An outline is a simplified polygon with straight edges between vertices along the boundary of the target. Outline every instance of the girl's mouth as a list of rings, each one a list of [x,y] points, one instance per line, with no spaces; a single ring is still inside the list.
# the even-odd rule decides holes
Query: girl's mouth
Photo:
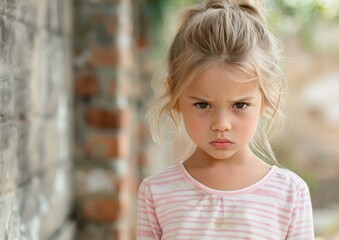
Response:
[[[220,148],[224,149],[230,147],[233,143],[233,142],[225,138],[218,138],[210,142],[211,145],[216,148]]]

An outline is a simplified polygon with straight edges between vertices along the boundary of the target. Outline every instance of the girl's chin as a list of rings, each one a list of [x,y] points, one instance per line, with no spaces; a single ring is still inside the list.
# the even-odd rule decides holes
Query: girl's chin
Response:
[[[195,153],[196,157],[200,157],[205,159],[216,160],[225,160],[233,156],[234,154],[234,152],[233,151],[225,150],[212,150],[214,151],[199,149],[199,150],[197,149]]]

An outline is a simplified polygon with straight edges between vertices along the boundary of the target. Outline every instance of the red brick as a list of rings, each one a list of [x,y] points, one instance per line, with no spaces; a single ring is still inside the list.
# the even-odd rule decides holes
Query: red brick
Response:
[[[118,88],[117,85],[117,81],[113,80],[108,84],[107,90],[106,88],[107,94],[114,96],[117,95]]]
[[[147,37],[143,35],[144,36],[140,36],[137,40],[136,42],[138,50],[139,49],[145,49],[149,48],[149,41]]]
[[[112,222],[117,221],[120,215],[120,207],[121,205],[118,199],[111,197],[103,197],[99,196],[101,197],[92,197],[85,200],[84,201],[82,207],[82,214],[84,218],[84,219],[97,222]]]
[[[94,96],[98,94],[99,92],[99,83],[97,79],[94,75],[87,73],[85,74],[80,74],[76,77],[75,84],[75,95],[78,96]]]
[[[85,146],[85,155],[90,158],[98,158],[103,160],[121,157],[126,157],[126,156],[128,152],[128,143],[126,134],[122,133],[119,133],[119,134],[115,136],[111,136],[96,134],[94,134],[89,137]]]
[[[137,164],[139,167],[140,168],[144,168],[146,165],[148,160],[147,155],[145,152],[145,151],[142,150],[138,152],[137,159]]]
[[[96,108],[92,108],[87,110],[86,115],[86,120],[89,125],[97,128],[106,129],[110,129],[125,128],[128,124],[128,110],[126,109],[121,109],[111,110]]]
[[[112,47],[104,47],[97,45],[93,45],[91,49],[91,55],[89,60],[90,64],[91,64],[95,66],[102,66],[115,68],[117,64],[118,58],[118,56],[116,48]]]

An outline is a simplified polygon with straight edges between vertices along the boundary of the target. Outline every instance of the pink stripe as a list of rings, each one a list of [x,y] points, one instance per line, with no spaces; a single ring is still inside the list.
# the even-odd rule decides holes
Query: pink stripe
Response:
[[[172,183],[181,182],[185,180],[180,176],[179,178],[165,181],[153,183],[154,185],[159,186],[166,185]]]
[[[159,202],[165,200],[181,198],[185,198],[185,202],[186,201],[188,200],[186,199],[193,200],[196,198],[196,194],[187,194],[175,195],[173,194],[169,196],[160,197],[162,198],[158,198],[155,200]],[[173,202],[177,202],[175,199]],[[177,201],[180,202],[180,200]],[[168,203],[168,201],[165,202]],[[158,203],[160,204],[162,203]]]
[[[160,239],[160,234],[155,235],[152,231],[144,230],[138,230],[138,236],[143,237],[152,237],[152,239],[156,236],[157,238],[155,239]]]
[[[202,237],[201,235],[197,234],[175,234],[171,236],[164,235],[163,238],[164,239],[179,239],[177,238],[181,236],[185,237],[183,236],[194,237]],[[223,237],[223,238],[227,237],[229,239],[243,239],[245,238],[241,236],[229,235],[216,235],[208,234],[204,234],[204,237]]]
[[[146,195],[142,195],[138,197],[139,201],[144,202],[148,201],[149,202],[153,203],[154,202],[153,199],[150,199],[145,196]]]
[[[290,194],[293,192],[289,189],[288,190],[289,186],[285,184],[284,185],[280,184],[281,185],[266,184],[265,186],[279,190]]]
[[[313,222],[309,219],[302,219],[298,221],[297,220],[295,224],[298,225],[304,225],[313,224]]]
[[[138,226],[141,227],[149,228],[151,226],[149,224],[141,223],[139,223]],[[162,233],[161,229],[156,226],[157,227],[152,229],[155,230],[157,234],[161,235],[160,234]]]
[[[305,226],[301,226],[294,229],[296,231],[307,229],[310,230],[308,229],[313,229],[313,225],[307,225]]]
[[[268,216],[257,213],[254,213],[246,212],[247,215],[251,215],[261,217],[265,219],[269,219],[273,221],[277,222],[283,225],[287,225],[289,223],[281,220],[284,220],[279,218],[277,219],[273,218]],[[174,214],[172,213],[184,212],[181,210],[176,210],[162,216],[158,216],[160,221],[162,224],[166,224],[169,220],[176,218],[176,217],[171,216]],[[231,211],[226,213],[227,216],[231,216],[233,214],[241,214],[244,212],[240,211]],[[205,212],[203,213],[212,213],[216,211],[204,210],[197,211],[199,210],[195,211],[191,211],[191,215],[193,213]],[[178,216],[179,219],[187,216],[181,215],[183,216]],[[195,217],[198,218],[202,218],[199,216]],[[285,218],[285,220],[290,220],[287,218]]]
[[[257,195],[267,196],[265,197],[270,197],[285,201],[287,200],[287,202],[292,202],[292,200],[291,196],[284,196],[282,193],[270,191],[261,189],[258,189],[253,193]]]
[[[213,232],[218,233],[241,233],[255,235],[262,237],[266,239],[273,239],[269,237],[267,235],[265,236],[258,233],[256,233],[252,231],[241,230],[239,229],[233,230],[215,229],[214,228]],[[189,237],[197,236],[201,237],[205,236],[214,237],[226,237],[225,235],[209,234],[204,233],[203,236],[201,234],[187,233],[181,233],[181,231],[178,235],[177,233],[176,236],[191,236]],[[198,228],[200,229],[194,228],[186,228],[182,229],[178,228],[179,229],[174,229],[175,232],[178,232],[178,230],[183,231],[181,230],[186,230],[194,232],[195,231],[201,230],[206,231],[211,231],[210,229],[204,228]],[[239,238],[239,236],[236,237]],[[231,236],[226,236],[229,237]]]
[[[270,207],[276,210],[278,210],[285,213],[290,213],[290,210],[274,206],[275,205],[263,203],[259,203],[254,201],[238,200],[237,202],[245,204],[257,204],[255,205]],[[193,198],[192,199],[178,200],[168,201],[170,198],[169,196],[158,199],[157,200],[157,201],[168,200],[165,202],[166,205],[171,204],[180,204],[181,207],[185,206],[182,203],[182,202],[186,202],[188,200],[194,200],[193,197],[197,195],[179,195],[174,197],[186,197],[190,196]],[[163,211],[170,210],[174,207],[173,206],[166,209],[162,209],[160,212],[159,210],[159,214],[163,212]],[[260,208],[256,208],[252,206],[250,207],[261,211],[267,211],[266,209]],[[198,205],[191,205],[185,204],[186,207],[193,208],[191,207],[195,207]],[[164,205],[164,203],[159,203],[157,202],[157,206],[160,207]],[[235,205],[229,205],[223,204],[224,206],[228,207],[232,207]],[[269,212],[272,213],[273,215],[273,212]]]
[[[241,203],[248,204],[255,204],[259,206],[272,207],[273,209],[277,209],[281,211],[282,212],[284,212],[290,214],[290,210],[288,209],[278,207],[272,204],[260,202],[254,201],[240,200],[236,201]]]
[[[179,172],[172,172],[174,173],[170,173],[165,175],[160,175],[153,178],[152,181],[156,183],[156,182],[164,179],[173,177],[174,176],[181,176],[177,173]]]
[[[227,213],[245,213],[242,211],[234,211],[238,209],[238,208],[231,204],[223,204],[223,207],[217,205],[212,208],[209,206],[200,205],[198,210],[196,207],[198,206],[189,205],[185,205],[190,209],[196,208],[195,209],[190,211],[198,213],[201,212],[205,213],[212,212],[221,212],[225,211]],[[277,216],[282,219],[289,220],[290,218],[280,214],[260,208],[253,207],[251,206],[252,207],[247,207],[247,210],[253,210],[257,212],[263,212],[268,213],[268,214]],[[185,211],[182,207],[180,204],[181,208],[173,211],[172,212],[170,207],[168,210],[170,211],[168,213],[158,212],[158,217],[162,218],[170,214],[176,213],[177,212],[181,212]],[[173,203],[177,203],[177,201],[172,201],[165,204],[168,204]],[[238,207],[241,208],[241,207],[242,206]]]
[[[155,221],[145,218],[140,218],[138,221],[138,225],[141,225],[149,227],[149,225],[152,225],[153,226],[160,231],[161,231],[161,229],[158,223]]]
[[[259,206],[268,207],[278,210],[285,213],[289,214],[292,212],[288,209],[282,208],[276,206],[272,204],[265,203],[253,201],[243,200],[237,200],[238,203],[247,204],[254,204]],[[166,202],[166,206],[167,205],[171,203],[180,203],[181,210],[183,207],[190,208],[198,206],[196,205],[185,204],[181,203],[184,201],[173,201],[169,202]],[[171,211],[172,209],[178,207],[176,206],[171,206],[167,208],[159,210],[158,213],[159,215],[166,211]],[[165,205],[163,204],[161,204],[157,203],[160,204],[157,206],[161,207]],[[169,196],[167,196],[167,198],[163,197],[165,198],[160,199],[161,200],[165,199],[169,199]],[[229,205],[227,206],[231,206],[233,205]],[[197,201],[199,201],[198,199]],[[226,206],[225,204],[224,206]],[[186,200],[187,202],[187,199]]]
[[[172,207],[165,208],[158,211],[157,212],[160,217],[162,214],[166,214],[163,212],[169,212],[167,211],[172,212],[174,207],[176,209],[179,207],[175,206],[170,206]],[[181,209],[186,208],[184,209],[191,208],[192,208],[192,205],[186,204],[180,204]]]
[[[156,200],[156,197],[154,196],[172,195],[171,196],[176,193],[187,192],[193,192],[193,193],[197,191],[194,189],[182,189],[182,190],[166,191],[167,192],[155,193],[153,195]]]
[[[251,220],[251,223],[244,223],[244,219],[238,218],[233,218],[234,221],[227,220],[223,218],[219,218],[219,221],[216,217],[217,224],[227,224],[229,227],[233,225],[241,226],[254,227],[271,233],[278,234],[281,236],[285,236],[287,234],[283,233],[287,230],[285,229],[276,229],[271,226],[272,225],[268,226],[267,225],[267,223],[264,223],[260,221],[254,220],[256,219]],[[186,222],[200,224],[204,224],[208,225],[209,224],[213,224],[210,219],[205,217],[203,222],[200,217],[199,220],[186,218],[181,220]],[[168,227],[172,224],[174,224],[178,222],[175,220],[172,222],[167,223],[167,227]],[[173,230],[171,230],[170,231],[166,231],[167,234],[169,232]],[[276,231],[276,230],[280,230],[281,231]],[[264,227],[262,226],[266,226],[268,227]]]

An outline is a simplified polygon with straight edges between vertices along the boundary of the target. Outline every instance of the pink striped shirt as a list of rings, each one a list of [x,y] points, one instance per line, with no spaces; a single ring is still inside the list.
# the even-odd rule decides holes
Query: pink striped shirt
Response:
[[[264,239],[302,239],[307,240],[314,239],[312,209],[309,191],[307,185],[301,178],[291,171],[274,166],[261,180],[248,187],[233,191],[221,191],[209,188],[195,180],[186,170],[181,161],[177,165],[173,166],[158,174],[144,179],[139,189],[138,198],[138,208],[137,239],[142,240],[159,239],[200,239],[253,239],[257,240]]]

